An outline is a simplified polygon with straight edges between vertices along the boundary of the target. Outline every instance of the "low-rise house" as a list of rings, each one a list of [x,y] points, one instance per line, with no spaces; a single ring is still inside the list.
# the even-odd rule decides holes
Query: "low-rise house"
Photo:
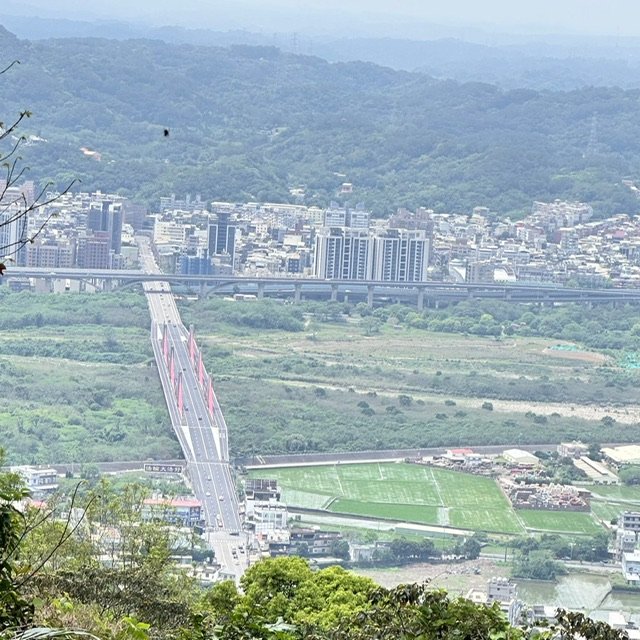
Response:
[[[632,552],[627,552],[622,554],[622,572],[624,577],[628,584],[636,586],[640,585],[640,551],[634,551]]]
[[[202,506],[201,502],[192,498],[169,498],[161,497],[144,499],[142,515],[144,520],[159,520],[188,527],[192,527],[202,523],[203,519]]]
[[[58,474],[56,470],[51,468],[42,468],[24,465],[26,466],[15,466],[10,468],[11,473],[16,473],[21,476],[32,495],[40,494],[55,491],[58,487]]]

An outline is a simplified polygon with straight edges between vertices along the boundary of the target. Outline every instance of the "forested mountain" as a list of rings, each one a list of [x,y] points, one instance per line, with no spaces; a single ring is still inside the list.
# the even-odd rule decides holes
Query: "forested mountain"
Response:
[[[23,151],[35,177],[62,185],[72,177],[80,177],[83,189],[119,190],[151,201],[164,193],[201,193],[206,199],[287,200],[290,187],[305,186],[308,203],[324,204],[335,197],[341,182],[353,182],[352,204],[361,201],[382,215],[399,206],[426,206],[441,211],[469,211],[473,206],[486,205],[502,214],[521,213],[536,199],[564,198],[591,201],[599,215],[638,211],[637,199],[620,181],[640,174],[640,92],[609,88],[589,88],[567,92],[520,90],[505,91],[488,84],[439,81],[422,74],[395,71],[368,63],[329,63],[318,58],[283,53],[274,48],[239,46],[227,48],[167,44],[162,41],[81,39],[22,41],[3,30],[0,34],[0,50],[5,60],[19,59],[22,64],[0,77],[0,102],[4,121],[23,107],[34,111],[25,132],[45,139],[32,141]],[[99,156],[83,154],[81,147],[99,152]],[[170,137],[163,137],[163,127],[170,128]]]
[[[168,43],[211,46],[227,46],[235,44],[258,46],[275,46],[285,51],[318,56],[332,62],[365,61],[399,70],[422,71],[437,78],[490,83],[507,89],[520,88],[567,90],[590,86],[616,86],[627,89],[640,87],[640,39],[631,37],[583,36],[575,34],[515,34],[487,32],[477,28],[425,24],[418,39],[406,33],[386,37],[351,33],[348,37],[325,30],[326,34],[298,32],[292,24],[281,24],[275,32],[263,27],[261,31],[238,29],[226,31],[176,26],[155,26],[116,20],[83,21],[35,16],[4,15],[0,12],[0,23],[23,39],[97,37],[121,40],[146,38],[162,40]]]

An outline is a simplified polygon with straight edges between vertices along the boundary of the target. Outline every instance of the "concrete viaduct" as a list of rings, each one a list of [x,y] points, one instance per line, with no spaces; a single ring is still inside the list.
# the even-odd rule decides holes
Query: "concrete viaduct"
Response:
[[[530,284],[483,284],[428,282],[422,283],[397,283],[376,281],[319,279],[315,278],[163,274],[162,280],[172,285],[183,286],[193,290],[202,297],[212,293],[235,293],[252,294],[260,298],[270,295],[288,295],[298,302],[306,295],[316,297],[326,296],[333,300],[365,300],[370,306],[378,297],[414,303],[420,310],[427,305],[436,306],[442,302],[453,302],[477,298],[519,302],[534,302],[544,304],[571,302],[604,303],[640,302],[640,289],[588,289]],[[73,280],[94,284],[105,290],[156,281],[158,276],[135,270],[109,270],[65,268],[59,269],[12,267],[0,281],[6,281],[16,278],[34,278],[50,282],[57,280]]]

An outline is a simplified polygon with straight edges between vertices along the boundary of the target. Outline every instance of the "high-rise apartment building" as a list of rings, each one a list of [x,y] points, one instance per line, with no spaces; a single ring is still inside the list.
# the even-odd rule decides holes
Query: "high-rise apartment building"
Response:
[[[94,201],[90,203],[89,211],[87,217],[87,230],[97,232],[107,232],[109,235],[109,249],[118,255],[121,251],[121,244],[123,217],[122,202],[115,202],[111,200],[106,199]]]
[[[343,208],[338,208],[336,204],[331,204],[333,205],[324,211],[324,227],[347,227],[361,229],[368,229],[370,220],[370,212],[360,208],[353,209]]]
[[[26,245],[26,266],[31,267],[54,268],[71,268],[75,266],[75,242],[66,239],[57,241],[47,239],[43,241],[37,240],[32,244]]]
[[[108,231],[97,231],[92,234],[82,234],[78,237],[77,254],[77,265],[80,268],[93,269],[106,269],[111,267],[110,260],[110,244],[111,238]]]
[[[14,206],[8,206],[4,205],[0,211],[0,259],[6,257],[11,257],[15,260],[17,265],[24,266],[25,262],[25,246],[28,237],[27,228],[28,218],[23,208],[18,205]]]
[[[328,279],[341,279],[366,280],[370,278],[372,256],[371,252],[372,244],[367,230],[343,228],[325,228],[320,229],[315,240],[315,259],[314,272],[316,277]]]
[[[235,246],[236,226],[231,224],[230,213],[225,211],[219,211],[216,215],[216,219],[210,222],[208,226],[208,252],[210,257],[225,254],[229,256],[232,266],[235,258]]]
[[[374,251],[373,256],[373,267],[371,279],[378,281],[405,282],[424,282],[427,278],[430,250],[430,239],[428,234],[425,230],[417,229],[389,229],[378,232],[373,238]]]
[[[426,282],[431,248],[431,233],[425,229],[390,229],[371,231],[364,229],[341,227],[324,227],[318,231],[315,240],[315,255],[314,272],[315,276],[321,278],[351,280],[365,280],[399,282]]]

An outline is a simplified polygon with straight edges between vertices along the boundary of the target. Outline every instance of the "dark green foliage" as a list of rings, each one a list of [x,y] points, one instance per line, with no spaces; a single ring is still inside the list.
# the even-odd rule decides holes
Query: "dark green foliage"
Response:
[[[436,550],[435,546],[432,540],[425,538],[419,541],[408,540],[404,538],[394,538],[389,545],[387,557],[383,554],[382,559],[398,564],[422,561],[423,562],[433,558],[440,556],[440,552]]]
[[[510,329],[510,335],[547,337],[576,342],[593,349],[640,350],[640,336],[636,326],[639,309],[638,304],[628,304],[616,307],[604,304],[588,308],[580,304],[559,305],[552,308],[542,308],[534,305],[484,300],[475,300],[471,302],[464,301],[435,310],[431,309],[419,313],[411,312],[405,320],[409,326],[438,332],[465,333],[476,335],[500,335]]]
[[[359,62],[330,64],[317,58],[290,55],[271,48],[233,47],[228,49],[167,44],[157,41],[118,42],[98,39],[45,40],[32,43],[18,41],[5,34],[1,41],[4,57],[23,61],[18,72],[7,75],[0,87],[0,100],[11,113],[29,103],[34,113],[26,133],[45,132],[46,141],[29,147],[27,159],[35,175],[63,185],[72,177],[81,178],[84,189],[117,190],[155,201],[160,194],[192,192],[228,201],[287,201],[290,185],[305,185],[308,202],[323,205],[335,198],[344,174],[355,186],[356,197],[382,215],[398,207],[428,206],[440,211],[468,211],[481,204],[501,213],[528,211],[533,200],[576,199],[592,202],[598,215],[637,211],[637,198],[620,180],[640,173],[640,125],[638,92],[609,88],[586,88],[569,92],[506,91],[480,83],[457,84]],[[601,115],[602,130],[596,152],[585,155],[593,114]],[[101,153],[101,161],[85,157],[79,147],[88,147]],[[172,136],[162,135],[169,122]]]
[[[8,473],[0,473],[0,633],[8,629],[13,629],[23,627],[31,621],[34,610],[33,604],[25,598],[20,589],[20,582],[26,579],[25,575],[18,572],[17,561],[22,534],[24,529],[24,515],[17,509],[16,502],[26,497],[28,493],[17,475]],[[0,449],[0,463],[4,462],[4,454]]]
[[[626,465],[620,470],[619,475],[620,479],[627,485],[635,485],[640,484],[640,465]]]
[[[523,578],[542,580],[553,580],[557,576],[567,573],[562,564],[553,559],[551,552],[543,550],[533,550],[528,553],[522,554],[514,560],[513,572],[513,576]]]
[[[306,307],[295,305],[286,305],[273,300],[263,300],[258,303],[253,302],[242,305],[232,301],[210,298],[198,302],[198,327],[200,331],[208,331],[219,323],[223,323],[238,327],[244,326],[256,329],[265,329],[297,332],[304,330],[303,312]],[[190,306],[185,306],[181,311],[183,321],[186,326],[195,319]]]
[[[543,552],[553,559],[560,560],[571,560],[591,562],[605,561],[609,559],[609,537],[605,532],[591,537],[580,536],[572,540],[566,537],[555,534],[545,534],[538,538],[531,537],[527,538],[522,538],[513,542],[512,546],[520,552],[519,566],[520,570],[526,557],[532,552],[537,551]]]

